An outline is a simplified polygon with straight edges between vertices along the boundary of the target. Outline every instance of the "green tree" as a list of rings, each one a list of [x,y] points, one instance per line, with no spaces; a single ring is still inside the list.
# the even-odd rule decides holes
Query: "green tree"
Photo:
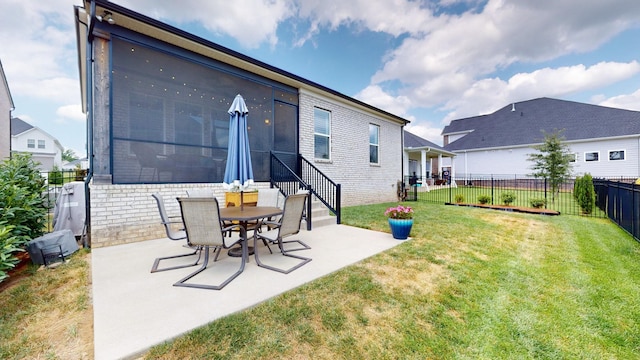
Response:
[[[531,167],[533,171],[533,176],[537,178],[546,178],[549,182],[552,192],[552,201],[554,201],[559,191],[560,186],[571,176],[571,162],[573,155],[567,145],[562,142],[564,139],[561,135],[561,131],[555,131],[550,134],[543,132],[544,136],[544,143],[533,147],[538,153],[528,154],[528,160],[534,163]]]
[[[78,157],[72,149],[65,149],[62,154],[62,160],[68,162],[78,160]]]
[[[584,176],[576,178],[574,186],[574,195],[584,214],[591,214],[595,206],[595,191],[593,183],[593,178],[588,172]]]

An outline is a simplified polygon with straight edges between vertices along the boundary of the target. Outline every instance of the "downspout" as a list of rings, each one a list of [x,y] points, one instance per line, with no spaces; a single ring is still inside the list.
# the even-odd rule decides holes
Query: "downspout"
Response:
[[[96,9],[95,1],[91,1],[90,6],[89,21],[89,25],[87,33],[86,70],[86,75],[87,127],[87,154],[89,165],[88,172],[84,182],[85,192],[85,235],[83,243],[84,247],[90,247],[91,243],[91,200],[89,184],[93,175],[93,162],[94,158],[93,147],[93,83],[93,39],[92,35]]]
[[[404,145],[404,129],[405,125],[401,125],[401,181],[404,185],[404,158],[405,154]],[[400,189],[396,189],[396,193],[399,193]]]

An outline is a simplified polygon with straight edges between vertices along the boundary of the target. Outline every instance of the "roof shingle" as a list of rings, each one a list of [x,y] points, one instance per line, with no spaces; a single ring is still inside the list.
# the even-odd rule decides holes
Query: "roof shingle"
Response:
[[[640,112],[549,98],[539,98],[508,105],[491,114],[455,120],[443,129],[442,135],[471,131],[468,135],[446,145],[444,149],[451,151],[469,149],[490,148],[535,144],[544,142],[544,132],[549,133],[559,130],[566,141],[636,135],[640,135]]]

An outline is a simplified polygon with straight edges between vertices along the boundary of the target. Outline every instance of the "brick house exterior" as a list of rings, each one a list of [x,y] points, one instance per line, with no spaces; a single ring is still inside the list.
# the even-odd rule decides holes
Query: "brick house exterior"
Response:
[[[90,212],[89,229],[92,246],[98,247],[165,237],[155,202],[150,195],[156,192],[163,194],[169,214],[179,213],[178,203],[172,200],[193,188],[211,188],[222,205],[224,198],[219,160],[226,157],[219,133],[223,133],[224,107],[214,104],[242,91],[249,107],[251,149],[257,188],[269,187],[268,153],[282,151],[280,140],[293,137],[284,153],[290,158],[301,155],[335,182],[342,185],[342,206],[396,201],[396,183],[403,175],[403,128],[408,121],[345,95],[187,33],[107,1],[95,0],[75,8],[83,108],[88,115]],[[315,159],[315,109],[330,112],[330,159]],[[139,143],[154,147],[162,159],[179,157],[171,169],[145,168],[133,147]],[[161,95],[173,84],[165,77],[172,67],[179,70],[175,73],[184,79],[184,89],[175,87],[169,96]],[[378,130],[377,161],[370,162],[370,131],[372,127]],[[210,83],[230,84],[236,92],[224,94]],[[211,101],[185,100],[187,91],[189,96],[207,93]],[[97,20],[97,15],[109,13],[111,22]],[[140,118],[153,114],[150,121],[142,124]],[[210,77],[215,80],[202,84],[198,79]],[[93,60],[89,67],[85,60],[88,52]],[[162,63],[153,70],[145,63]],[[194,158],[202,162],[192,164]]]

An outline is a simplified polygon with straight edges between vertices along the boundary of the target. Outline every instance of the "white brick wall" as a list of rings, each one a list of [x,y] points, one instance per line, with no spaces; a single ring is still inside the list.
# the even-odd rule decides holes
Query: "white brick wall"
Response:
[[[396,182],[401,179],[402,152],[401,141],[401,127],[397,124],[388,121],[368,113],[306,91],[300,91],[300,153],[335,182],[342,184],[342,205],[345,206],[396,201]],[[314,159],[314,106],[331,111],[331,161]],[[380,126],[379,165],[373,165],[369,163],[369,123]]]
[[[163,196],[166,210],[169,216],[179,215],[180,211],[176,198],[186,196],[186,190],[198,188],[211,188],[219,202],[220,206],[224,206],[225,192],[221,184],[148,184],[126,185],[90,185],[91,207],[91,247],[101,247],[167,237],[164,228],[161,224],[157,205],[151,194],[158,192]],[[269,183],[258,183],[255,188],[269,188]]]

